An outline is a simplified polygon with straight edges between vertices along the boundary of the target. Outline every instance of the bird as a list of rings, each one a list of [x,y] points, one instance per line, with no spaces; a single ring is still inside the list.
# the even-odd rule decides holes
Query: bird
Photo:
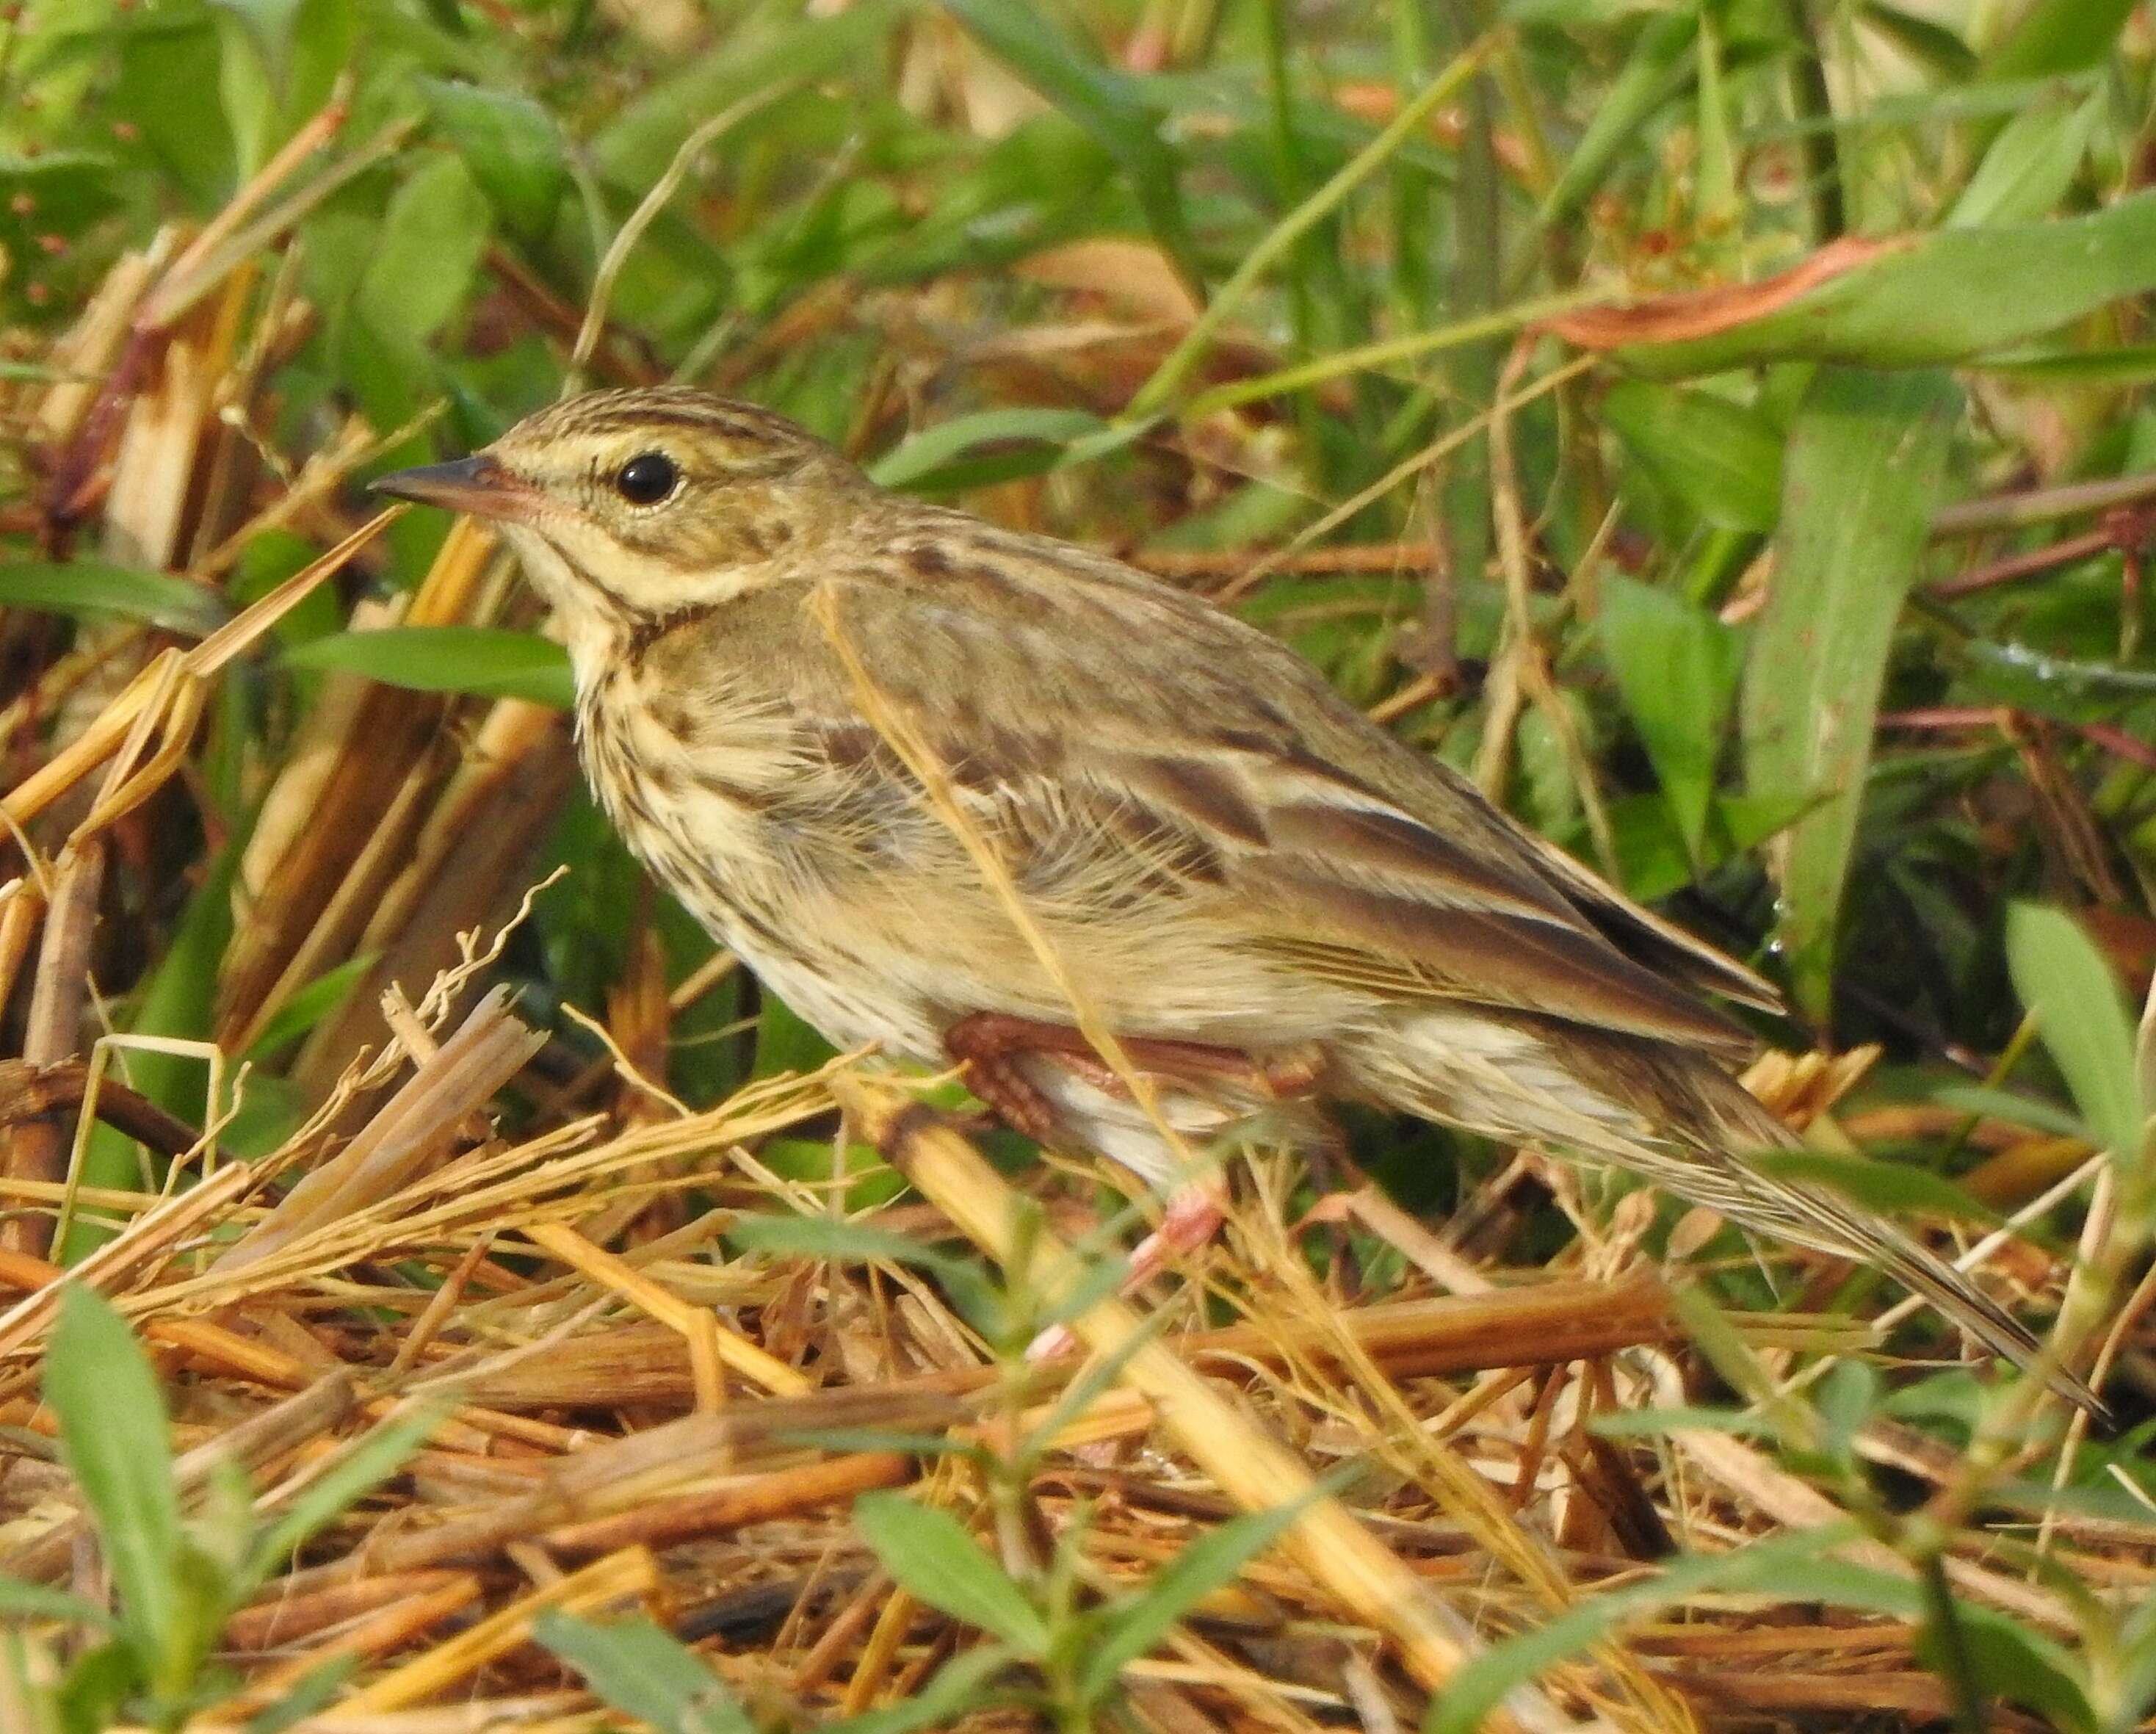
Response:
[[[553,614],[573,669],[579,754],[597,802],[654,876],[770,989],[836,1046],[959,1072],[989,1111],[1048,1146],[1115,1161],[1170,1198],[1152,1263],[1202,1239],[1219,1219],[1214,1193],[1188,1177],[1189,1152],[1255,1136],[1301,1143],[1324,1136],[1324,1104],[1358,1101],[1632,1175],[1761,1234],[1880,1268],[1999,1353],[2092,1411],[2099,1401],[1999,1301],[1892,1221],[1760,1160],[1796,1140],[1734,1075],[1757,1043],[1716,1001],[1775,1009],[1772,986],[1511,819],[1463,775],[1371,721],[1287,645],[1228,611],[1102,553],[881,488],[835,449],[773,411],[681,385],[597,390],[542,408],[470,456],[382,476],[377,492],[474,515],[497,530]]]

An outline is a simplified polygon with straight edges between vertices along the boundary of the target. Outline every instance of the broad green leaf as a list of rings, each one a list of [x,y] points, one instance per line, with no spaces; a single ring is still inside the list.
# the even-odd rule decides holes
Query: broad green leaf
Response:
[[[1791,429],[1772,595],[1751,642],[1743,720],[1748,782],[1753,794],[1815,802],[1774,844],[1772,853],[1782,895],[1779,933],[1799,1003],[1815,1018],[1828,1013],[1841,900],[1869,767],[1876,709],[1895,624],[1917,572],[1928,523],[1943,495],[1946,452],[1961,399],[1951,380],[1929,372],[1892,376],[1833,367],[1821,370],[1807,391]]]
[[[218,593],[181,576],[115,566],[90,559],[59,562],[33,561],[0,566],[0,605],[71,613],[116,614],[158,628],[196,637],[204,636],[230,617],[230,610]]]
[[[1603,585],[1598,623],[1604,650],[1626,707],[1647,749],[1694,859],[1702,859],[1714,781],[1742,659],[1741,639],[1707,611],[1661,587],[1614,576]]]
[[[356,305],[366,322],[385,339],[417,346],[434,336],[463,304],[472,285],[488,235],[490,213],[487,201],[459,157],[444,152],[428,156],[394,194],[376,235],[369,259],[359,283]]]
[[[289,667],[352,673],[390,685],[418,690],[519,698],[566,709],[574,705],[573,683],[566,652],[557,644],[533,634],[490,627],[403,627],[329,634],[285,651],[284,659]]]
[[[1084,411],[1020,407],[989,410],[958,417],[911,436],[870,468],[872,478],[885,487],[927,492],[954,490],[1054,468],[1074,440],[1103,431],[1101,418]]]
[[[517,92],[443,80],[422,79],[418,85],[439,129],[454,142],[475,182],[511,233],[527,244],[542,241],[551,229],[562,195],[568,185],[567,144],[552,115],[536,101]]]
[[[891,1578],[920,1601],[1002,1640],[1031,1659],[1045,1655],[1049,1644],[1048,1629],[1019,1585],[1009,1578],[956,1518],[899,1492],[876,1492],[861,1495],[853,1507],[854,1523]]]
[[[1947,1604],[1978,1696],[2040,1711],[2049,1726],[2066,1734],[2093,1734],[2098,1723],[2089,1701],[2082,1668],[2063,1647],[2038,1632],[1994,1611],[1974,1608],[1949,1598]],[[1917,1659],[1944,1678],[1958,1660],[1948,1644],[1939,1607],[1930,1608],[1914,1649]]]
[[[45,1366],[43,1393],[58,1418],[62,1458],[80,1485],[117,1592],[121,1629],[145,1676],[156,1677],[185,1619],[179,1565],[181,1531],[167,1410],[151,1364],[119,1313],[96,1291],[74,1283],[64,1293]]]
[[[1220,1525],[1187,1547],[1141,1591],[1112,1610],[1104,1621],[1097,1642],[1089,1646],[1077,1682],[1081,1700],[1096,1702],[1117,1681],[1124,1668],[1150,1653],[1184,1615],[1205,1597],[1233,1580],[1247,1563],[1275,1542],[1299,1516],[1308,1501],[1298,1501],[1266,1511],[1245,1513]]]
[[[664,1734],[752,1734],[755,1726],[728,1685],[697,1654],[648,1619],[602,1624],[550,1608],[534,1622],[533,1638],[577,1670],[601,1701]]]
[[[944,0],[945,6],[981,44],[1096,141],[1126,172],[1156,239],[1191,281],[1198,279],[1194,250],[1183,207],[1176,156],[1162,135],[1163,115],[1142,81],[1111,67],[1059,27],[1053,11],[1021,0]]]
[[[1712,392],[1680,389],[1642,381],[1619,381],[1604,398],[1604,418],[1611,428],[1702,520],[1717,527],[1767,534],[1775,527],[1780,504],[1782,444],[1762,416]]]
[[[2136,1163],[2140,1157],[2148,1106],[2139,1100],[2133,1027],[2108,963],[2078,926],[2061,911],[2019,902],[2007,911],[2007,952],[2015,987],[2037,1023],[2047,1050],[2066,1079],[2092,1133],[2123,1163]]]
[[[1955,227],[2031,221],[2053,211],[2069,189],[2103,115],[2107,95],[2100,91],[2075,101],[2039,103],[2012,118],[1995,137],[1943,222]]]
[[[2143,191],[2086,215],[2036,223],[1948,228],[1898,241],[1779,307],[1702,338],[1622,346],[1613,356],[1618,365],[1646,377],[1668,378],[1713,373],[1766,362],[1807,360],[1884,367],[1922,367],[1957,363],[2025,343],[2118,300],[2156,290],[2156,191]]]
[[[1625,889],[1636,899],[1650,902],[1671,895],[1695,881],[1701,874],[1738,854],[1748,854],[1792,824],[1813,803],[1803,798],[1765,797],[1717,793],[1712,803],[1704,860],[1697,859],[1689,850],[1669,800],[1661,793],[1623,798],[1609,803],[1608,810]],[[1587,846],[1583,829],[1578,848]]]

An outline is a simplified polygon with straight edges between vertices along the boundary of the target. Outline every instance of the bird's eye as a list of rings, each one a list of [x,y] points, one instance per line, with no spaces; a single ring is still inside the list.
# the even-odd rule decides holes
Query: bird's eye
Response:
[[[674,491],[680,476],[675,462],[660,452],[642,453],[626,461],[613,480],[617,492],[626,500],[639,506],[659,504]]]

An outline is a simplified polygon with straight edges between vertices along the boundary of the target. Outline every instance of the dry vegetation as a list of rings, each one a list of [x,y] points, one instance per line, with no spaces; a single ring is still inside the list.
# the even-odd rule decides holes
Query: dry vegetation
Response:
[[[2124,1733],[2156,1701],[2153,1044],[2124,1009],[2156,949],[2156,681],[2141,650],[2155,434],[2137,296],[2156,287],[2146,165],[2149,44],[2127,6],[2036,4],[1980,17],[1818,7],[1826,85],[1782,6],[1489,8],[1401,6],[1370,22],[1194,3],[1082,9],[1106,59],[1019,7],[424,8],[343,4],[74,8],[4,23],[11,208],[0,671],[12,879],[1,900],[0,1573],[0,1729],[654,1727],[1461,1728],[2021,1727]],[[578,791],[560,657],[484,532],[367,510],[356,481],[386,464],[471,444],[578,372],[601,381],[686,376],[788,408],[906,485],[1121,549],[1274,625],[1406,736],[1467,766],[1521,817],[1787,981],[1797,1008],[1752,1082],[1811,1136],[1820,1172],[1922,1225],[2100,1382],[2121,1421],[2093,1431],[1872,1281],[1550,1161],[1358,1120],[1330,1173],[1241,1152],[1226,1243],[1129,1305],[1104,1297],[1145,1209],[966,1119],[957,1087],[829,1054],[644,884]],[[1060,1318],[1091,1353],[1041,1366],[1024,1346]]]

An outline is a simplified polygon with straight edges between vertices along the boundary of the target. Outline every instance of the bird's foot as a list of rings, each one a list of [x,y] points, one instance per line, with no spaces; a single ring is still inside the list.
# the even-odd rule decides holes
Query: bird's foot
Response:
[[[1140,1289],[1179,1257],[1199,1250],[1211,1244],[1225,1220],[1224,1202],[1216,1185],[1201,1183],[1183,1188],[1168,1198],[1159,1228],[1148,1234],[1132,1249],[1119,1292],[1127,1295]],[[1028,1347],[1027,1359],[1036,1362],[1053,1361],[1075,1351],[1079,1342],[1069,1326],[1057,1324],[1041,1332]]]

